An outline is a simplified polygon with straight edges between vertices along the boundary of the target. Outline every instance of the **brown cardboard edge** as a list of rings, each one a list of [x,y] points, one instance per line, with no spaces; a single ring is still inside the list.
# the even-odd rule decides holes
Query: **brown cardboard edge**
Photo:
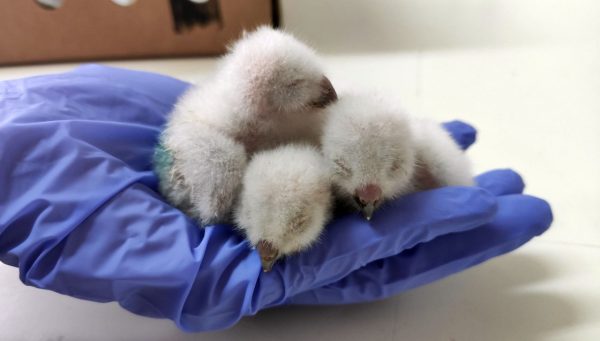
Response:
[[[80,63],[84,64],[102,62],[132,61],[135,60],[145,61],[150,60],[167,60],[172,59],[174,60],[200,58],[213,58],[221,56],[226,51],[225,47],[221,52],[206,53],[200,54],[191,52],[189,53],[175,53],[166,55],[164,54],[147,54],[143,56],[138,56],[134,55],[130,56],[106,56],[95,58],[84,59],[80,58],[64,58],[48,60],[30,60],[11,62],[6,62],[0,63],[0,67],[21,66],[51,65],[55,64],[74,63]]]
[[[79,57],[69,58],[56,58],[48,60],[40,59],[27,59],[20,61],[0,61],[0,67],[22,66],[48,65],[70,63],[80,63],[84,64],[89,63],[140,60],[140,61],[149,60],[184,59],[199,58],[212,58],[220,56],[227,52],[227,46],[223,46],[216,52],[212,51],[199,54],[196,52],[171,52],[167,54],[160,53],[156,54],[130,55],[100,56],[96,58],[83,58]],[[279,0],[271,0],[271,21],[269,25],[277,29],[280,24],[280,5]]]

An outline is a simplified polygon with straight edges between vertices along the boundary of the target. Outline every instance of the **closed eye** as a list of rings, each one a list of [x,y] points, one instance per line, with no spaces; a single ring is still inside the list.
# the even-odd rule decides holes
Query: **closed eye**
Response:
[[[392,172],[396,172],[401,169],[402,165],[402,161],[401,160],[397,160],[393,162],[390,168],[391,173]]]
[[[288,87],[292,88],[297,87],[305,81],[301,79],[297,79],[295,80],[294,80],[287,84]]]
[[[334,160],[334,162],[336,165],[336,172],[341,175],[344,176],[350,176],[352,173],[351,169],[341,160],[339,159]]]

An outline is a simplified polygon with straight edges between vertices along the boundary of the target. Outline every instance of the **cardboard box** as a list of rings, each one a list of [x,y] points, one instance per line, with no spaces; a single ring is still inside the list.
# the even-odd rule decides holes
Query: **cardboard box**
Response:
[[[197,25],[187,28],[179,24],[180,32],[176,31],[173,4],[179,0],[138,0],[128,6],[121,6],[110,0],[64,0],[61,8],[51,9],[45,8],[35,0],[18,0],[16,1],[3,1],[0,5],[0,64],[14,64],[86,60],[215,55],[224,52],[227,44],[239,37],[244,29],[249,30],[263,24],[272,25],[276,4],[273,0],[209,0],[218,17],[203,26]],[[190,10],[180,8],[179,19],[183,15],[189,16]],[[199,4],[190,3],[193,7]]]

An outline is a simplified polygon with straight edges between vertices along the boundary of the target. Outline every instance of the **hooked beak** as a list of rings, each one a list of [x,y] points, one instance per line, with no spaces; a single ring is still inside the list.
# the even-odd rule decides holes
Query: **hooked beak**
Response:
[[[373,213],[375,209],[375,203],[370,203],[366,205],[361,209],[361,211],[366,220],[367,219],[369,221],[371,220]]]
[[[370,221],[372,217],[373,213],[377,207],[378,201],[376,201],[366,202],[360,199],[359,197],[355,196],[354,199],[358,206],[364,218]]]
[[[367,220],[371,220],[373,213],[379,204],[382,194],[382,192],[380,187],[374,184],[368,184],[365,186],[357,189],[355,193],[354,199],[363,215]]]
[[[259,254],[261,261],[261,265],[264,272],[270,272],[274,264],[279,257],[279,251],[269,242],[265,240],[260,240],[257,245],[256,248]]]
[[[318,108],[324,108],[331,103],[336,101],[338,97],[336,92],[332,84],[328,78],[324,76],[321,81],[320,85],[321,89],[321,94],[318,99],[311,103],[312,106]]]

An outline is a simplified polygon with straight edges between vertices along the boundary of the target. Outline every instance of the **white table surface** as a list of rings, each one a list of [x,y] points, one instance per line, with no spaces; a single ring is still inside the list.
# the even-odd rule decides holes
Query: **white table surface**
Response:
[[[333,84],[361,84],[378,87],[399,97],[410,111],[442,120],[459,118],[475,124],[479,131],[478,143],[469,152],[478,171],[511,166],[525,177],[528,193],[548,199],[556,217],[550,231],[515,252],[443,280],[377,303],[332,307],[290,307],[273,309],[245,319],[229,330],[202,334],[184,334],[169,321],[144,318],[128,313],[114,304],[92,303],[25,286],[19,282],[17,269],[0,264],[0,340],[305,340],[600,340],[600,1],[471,0],[386,1],[283,0],[282,4],[285,27],[311,43],[323,56]],[[189,59],[110,62],[105,64],[169,74],[189,81],[199,81],[215,66],[215,59]],[[70,70],[74,63],[0,68],[0,80]]]

